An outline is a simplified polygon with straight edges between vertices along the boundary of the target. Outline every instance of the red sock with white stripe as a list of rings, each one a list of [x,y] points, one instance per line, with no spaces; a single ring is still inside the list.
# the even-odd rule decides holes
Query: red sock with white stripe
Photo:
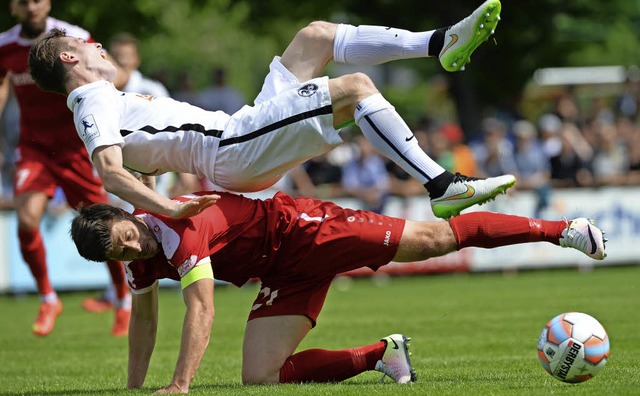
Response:
[[[449,222],[456,238],[459,250],[466,247],[478,247],[489,248],[531,242],[548,242],[558,245],[563,231],[567,225],[565,221],[550,221],[503,214],[490,212],[474,212],[451,218]]]
[[[294,354],[287,359],[280,371],[280,383],[329,382],[338,382],[349,378],[368,370],[374,370],[377,361],[381,359],[386,348],[386,342],[380,341],[373,344],[360,347],[334,351],[319,349],[310,349]]]

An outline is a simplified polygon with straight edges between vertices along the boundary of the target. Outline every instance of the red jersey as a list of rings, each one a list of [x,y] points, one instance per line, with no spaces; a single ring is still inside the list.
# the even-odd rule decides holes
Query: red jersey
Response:
[[[17,25],[12,28],[0,34],[0,76],[9,78],[19,103],[21,117],[20,122],[20,137],[19,146],[27,146],[49,154],[55,154],[57,158],[63,153],[83,151],[86,155],[84,144],[78,137],[73,120],[73,115],[66,106],[66,98],[62,95],[43,91],[36,86],[28,70],[28,53],[35,40],[20,37],[21,26]],[[65,30],[69,36],[82,38],[88,41],[92,41],[89,33],[84,29],[50,17],[47,20],[46,32],[53,28]]]
[[[240,286],[252,278],[259,278],[264,282],[279,288],[284,284],[315,284],[332,278],[336,274],[364,266],[374,269],[386,264],[394,257],[403,231],[405,220],[362,211],[342,208],[333,203],[307,198],[292,198],[283,193],[277,193],[272,199],[256,200],[229,193],[215,192],[222,197],[217,203],[195,216],[185,219],[174,219],[138,210],[133,213],[147,224],[161,246],[160,252],[151,259],[133,261],[126,265],[130,286],[134,291],[145,292],[159,279],[168,278],[178,280],[199,263],[211,262],[215,278]],[[181,201],[190,200],[190,196],[176,198]],[[196,195],[205,195],[211,192],[203,192]]]
[[[133,290],[142,290],[152,285],[157,279],[166,278],[178,280],[198,263],[210,260],[216,278],[241,286],[252,277],[260,277],[273,263],[282,236],[293,213],[285,207],[294,203],[293,199],[283,194],[278,194],[272,199],[262,201],[224,192],[215,192],[222,197],[217,203],[195,216],[185,219],[175,219],[138,210],[133,213],[146,223],[161,245],[161,251],[154,258],[143,261],[134,261],[126,265],[130,285]],[[180,201],[188,201],[192,196],[173,198]],[[208,193],[195,193],[200,196]]]

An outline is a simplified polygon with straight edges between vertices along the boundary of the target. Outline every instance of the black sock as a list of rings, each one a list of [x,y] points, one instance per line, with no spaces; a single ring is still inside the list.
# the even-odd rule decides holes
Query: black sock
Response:
[[[448,171],[446,171],[439,175],[430,181],[424,184],[424,185],[432,199],[437,198],[443,195],[450,184],[453,180],[454,174]]]
[[[446,31],[449,27],[442,28],[435,30],[429,41],[428,50],[428,55],[433,57],[438,56],[443,48],[444,44],[444,40]]]

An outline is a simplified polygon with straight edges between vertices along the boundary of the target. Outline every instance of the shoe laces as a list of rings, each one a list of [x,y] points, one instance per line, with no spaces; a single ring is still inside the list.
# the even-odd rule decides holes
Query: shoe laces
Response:
[[[458,172],[457,172],[454,174],[453,183],[461,183],[469,181],[473,181],[480,180],[480,178],[478,178],[466,176]]]

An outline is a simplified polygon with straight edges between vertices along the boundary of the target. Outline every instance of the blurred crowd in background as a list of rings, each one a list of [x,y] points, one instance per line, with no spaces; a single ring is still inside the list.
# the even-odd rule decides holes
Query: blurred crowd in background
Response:
[[[429,155],[447,170],[480,177],[514,174],[518,178],[516,189],[534,191],[538,200],[535,216],[539,217],[549,202],[550,191],[557,188],[594,187],[609,185],[630,185],[640,183],[640,79],[631,75],[616,96],[592,99],[586,106],[578,99],[574,87],[567,87],[548,102],[548,109],[534,120],[518,116],[490,116],[485,118],[474,132],[465,134],[455,121],[439,119],[432,115],[426,115],[412,127],[419,143]],[[295,196],[311,196],[323,199],[354,197],[361,200],[364,208],[381,213],[388,198],[392,196],[405,197],[426,195],[425,189],[400,168],[376,152],[369,142],[353,126],[342,132],[345,144],[322,157],[312,159],[290,173],[274,187]],[[137,71],[140,61],[134,47],[131,79],[144,79],[175,99],[191,103],[209,110],[222,110],[231,114],[248,102],[239,90],[227,84],[226,69],[216,68],[211,71],[211,84],[203,89],[194,89],[187,73],[180,75],[172,85],[144,77]],[[9,100],[1,119],[2,136],[0,157],[2,164],[0,206],[6,210],[12,210],[14,149],[19,135],[19,111],[15,100]],[[159,181],[159,190],[168,195],[176,195],[192,191],[217,188],[205,180],[197,180],[192,175],[165,175]],[[54,213],[66,210],[64,195],[51,200],[50,209]]]

